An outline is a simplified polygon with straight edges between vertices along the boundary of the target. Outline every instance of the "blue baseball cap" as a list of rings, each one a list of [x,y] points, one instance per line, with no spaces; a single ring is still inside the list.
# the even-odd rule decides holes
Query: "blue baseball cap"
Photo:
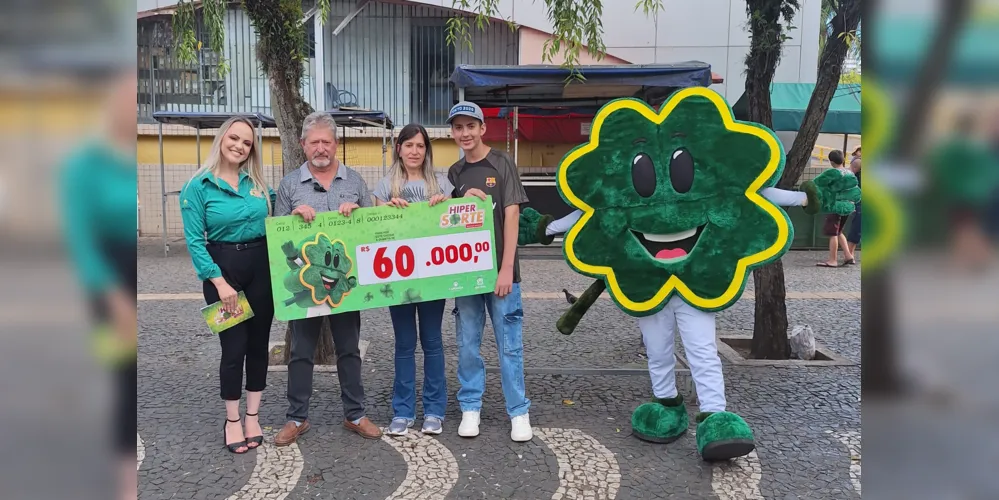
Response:
[[[448,125],[457,116],[468,116],[476,119],[484,123],[484,115],[480,107],[474,103],[466,101],[461,101],[453,106],[449,112],[449,116],[446,122]]]

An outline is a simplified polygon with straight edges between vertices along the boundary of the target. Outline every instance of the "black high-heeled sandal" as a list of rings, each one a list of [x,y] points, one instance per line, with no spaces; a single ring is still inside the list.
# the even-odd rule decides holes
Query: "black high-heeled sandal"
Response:
[[[247,447],[250,449],[254,449],[258,447],[263,444],[263,434],[258,436],[249,437],[246,439]],[[245,416],[252,416],[257,417],[259,412],[252,414],[246,413]],[[249,446],[252,444],[253,446]],[[258,422],[259,425],[259,419]]]
[[[227,442],[227,432],[226,427],[227,423],[237,423],[241,421],[239,419],[235,420],[230,420],[226,417],[226,423],[224,423],[223,427],[224,443],[229,452],[236,454],[243,454],[248,452],[249,448],[245,440],[231,444]],[[246,451],[236,451],[242,447],[247,448]]]

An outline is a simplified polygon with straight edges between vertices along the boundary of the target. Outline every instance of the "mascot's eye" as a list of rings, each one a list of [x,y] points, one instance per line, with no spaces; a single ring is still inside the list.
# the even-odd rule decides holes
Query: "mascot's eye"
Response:
[[[327,267],[330,266],[332,260],[332,256],[331,252],[327,251],[325,255],[325,264]]]
[[[669,167],[670,173],[670,180],[676,192],[681,193],[686,193],[691,189],[694,175],[694,162],[690,152],[683,148],[681,148],[673,152]]]
[[[340,264],[340,258],[339,254],[338,254],[333,257],[333,267],[335,268],[339,268]]]
[[[645,153],[640,153],[633,158],[632,173],[633,184],[637,193],[643,197],[649,197],[654,194],[656,187],[656,177],[655,166],[650,156]]]

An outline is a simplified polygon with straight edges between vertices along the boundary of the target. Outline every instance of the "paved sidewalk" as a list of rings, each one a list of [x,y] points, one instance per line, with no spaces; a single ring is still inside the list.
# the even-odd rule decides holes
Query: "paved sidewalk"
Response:
[[[647,444],[630,435],[630,412],[651,395],[648,376],[527,375],[535,439],[527,443],[511,442],[497,375],[488,376],[481,436],[470,441],[457,436],[456,357],[453,317],[445,315],[445,347],[450,397],[444,435],[368,441],[342,430],[338,383],[334,374],[316,373],[311,413],[313,428],[295,447],[275,448],[270,440],[285,418],[287,373],[270,372],[260,415],[268,437],[263,448],[237,457],[222,448],[222,406],[218,400],[218,342],[203,325],[198,309],[204,304],[187,255],[173,247],[170,258],[162,258],[162,247],[144,248],[139,261],[140,367],[139,377],[140,499],[218,499],[547,498],[716,498],[720,499],[851,498],[859,497],[860,366],[795,367],[750,367],[725,364],[729,408],[743,415],[757,434],[757,452],[730,464],[709,465],[697,457],[693,428],[677,442],[667,445]],[[553,325],[566,306],[561,289],[579,292],[591,281],[572,272],[562,261],[524,261],[525,357],[527,367],[606,368],[633,367],[645,362],[640,333],[633,319],[620,312],[609,300],[599,300],[571,336],[560,335]],[[813,267],[822,254],[793,252],[785,257],[790,324],[809,323],[822,343],[849,361],[859,364],[860,274],[857,265],[834,270]],[[390,419],[393,340],[387,310],[362,311],[362,338],[370,342],[364,364],[364,380],[369,417],[383,427]],[[739,303],[717,317],[720,332],[750,335],[754,306],[751,285]],[[495,348],[490,341],[482,343],[486,364],[496,366]],[[275,321],[271,340],[283,340],[285,324]]]

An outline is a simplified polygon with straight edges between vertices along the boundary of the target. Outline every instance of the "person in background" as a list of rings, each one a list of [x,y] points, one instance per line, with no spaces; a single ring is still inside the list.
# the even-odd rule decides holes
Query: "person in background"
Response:
[[[862,211],[862,202],[857,202],[852,222],[847,236],[848,248],[848,255],[854,255],[854,262],[857,254],[856,249],[860,242],[861,238]],[[859,189],[861,186],[861,167],[862,161],[860,153],[860,146],[853,152],[853,158],[851,162],[850,169],[857,179]]]
[[[855,264],[855,258],[849,248],[848,242],[843,232],[844,227],[849,217],[830,213],[825,216],[823,231],[824,235],[829,237],[829,256],[827,261],[815,264],[820,267],[840,267],[838,259],[838,252],[841,247],[844,254],[844,259],[843,266]],[[844,165],[844,157],[842,152],[838,150],[834,150],[829,153],[828,158],[831,164],[831,168],[835,168],[845,173],[854,174],[851,170]]]
[[[999,242],[999,185],[997,185],[991,195],[989,204],[986,215],[986,231],[993,247]],[[989,146],[992,158],[997,169],[999,169],[999,109],[992,113],[991,119],[990,142]]]
[[[272,211],[274,193],[264,181],[260,151],[252,123],[244,117],[232,117],[221,125],[205,162],[181,191],[180,204],[186,242],[198,279],[203,282],[203,293],[207,305],[221,301],[224,312],[239,314],[238,293],[243,291],[254,316],[219,333],[222,353],[219,369],[221,396],[225,403],[226,419],[223,432],[225,446],[231,453],[242,454],[263,444],[263,435],[258,415],[262,394],[266,384],[270,330],[274,313],[265,234],[265,220]],[[242,388],[244,365],[246,373],[246,428],[241,427],[239,410]]]
[[[104,137],[87,141],[71,153],[61,168],[59,186],[62,229],[67,252],[86,297],[95,328],[92,334],[97,354],[110,369],[114,380],[114,402],[109,427],[112,431],[114,453],[117,459],[118,499],[137,499],[136,447],[137,443],[137,310],[136,301],[137,231],[136,208],[137,174],[135,128],[135,102],[126,98],[136,90],[136,74],[134,69],[127,69],[114,76],[107,100]]]
[[[365,416],[364,393],[362,382],[362,362],[359,350],[361,319],[359,310],[329,315],[314,316],[290,321],[291,341],[287,393],[288,402],[287,421],[275,437],[275,444],[282,447],[291,444],[312,427],[307,418],[312,391],[314,358],[323,322],[328,321],[337,359],[336,364],[344,416],[343,427],[367,439],[379,439],[382,431]],[[336,160],[338,143],[335,120],[327,113],[318,110],[304,119],[301,141],[307,160],[302,166],[285,176],[279,185],[275,212],[276,216],[299,215],[307,224],[315,220],[317,212],[336,211],[349,218],[355,209],[372,206],[372,199],[362,175]]]
[[[491,148],[482,141],[486,129],[483,112],[477,104],[462,101],[451,108],[448,119],[454,140],[464,153],[464,157],[450,167],[447,178],[455,186],[454,197],[477,197],[485,201],[487,195],[492,197],[495,229],[496,255],[500,262],[495,292],[455,298],[457,341],[459,348],[458,378],[460,386],[457,396],[463,414],[458,433],[461,437],[476,437],[479,433],[480,413],[485,385],[485,368],[480,352],[486,312],[490,317],[495,335],[507,414],[511,420],[511,439],[518,442],[529,441],[534,437],[529,418],[530,400],[526,397],[522,336],[523,314],[520,284],[521,279],[517,251],[520,205],[528,200],[514,163],[506,153]]]
[[[426,434],[441,434],[446,405],[448,399],[442,336],[442,322],[446,301],[442,299],[389,307],[395,338],[395,369],[392,406],[394,415],[386,433],[395,436],[404,435],[415,422],[416,400],[416,375],[415,352],[418,335],[423,350],[424,358],[423,410],[424,414],[422,432]],[[449,198],[454,188],[443,173],[435,172],[430,138],[424,127],[418,124],[410,124],[402,129],[397,139],[390,173],[379,181],[373,193],[376,205],[387,205],[403,209],[411,203],[426,202],[433,206]]]
[[[959,113],[953,132],[933,148],[927,158],[935,193],[942,199],[950,215],[951,243],[955,267],[974,273],[995,263],[995,250],[987,236],[985,223],[989,203],[999,191],[999,159],[992,155],[988,143],[978,136],[977,110],[968,109]]]

